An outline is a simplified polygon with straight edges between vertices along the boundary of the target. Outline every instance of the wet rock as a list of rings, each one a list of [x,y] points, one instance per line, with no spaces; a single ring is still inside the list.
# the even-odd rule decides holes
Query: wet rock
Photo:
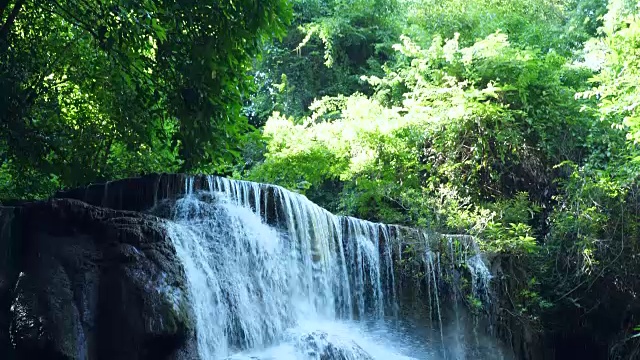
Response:
[[[23,205],[12,221],[14,263],[9,271],[0,271],[0,276],[8,276],[13,289],[10,293],[8,317],[12,356],[16,359],[195,359],[193,317],[188,303],[186,278],[171,242],[164,231],[163,220],[149,215],[98,208],[76,200],[60,199]],[[0,236],[0,244],[7,241],[7,236]],[[0,315],[0,336],[4,326]]]
[[[170,218],[173,205],[176,199],[184,195],[187,190],[187,184],[190,183],[193,190],[209,189],[211,179],[220,179],[216,176],[210,177],[203,175],[169,174],[163,173],[161,174],[150,174],[136,178],[129,178],[86,186],[57,192],[54,197],[60,199],[64,198],[80,200],[91,205],[117,210],[152,212],[158,216],[165,218]],[[265,199],[261,200],[259,212],[268,224],[277,225],[285,215],[282,211],[281,199],[278,195],[279,188],[264,184],[257,184]],[[13,201],[9,203],[22,205],[23,201]],[[248,196],[253,196],[254,189],[250,189]],[[254,205],[252,210],[256,210]]]
[[[116,210],[143,211],[150,209],[159,202],[166,199],[174,199],[184,194],[187,175],[183,174],[150,174],[145,176],[112,181],[64,191],[57,192],[54,198],[62,198],[77,199],[92,205]],[[205,178],[200,175],[194,183],[194,189],[205,187]]]
[[[15,276],[12,256],[13,244],[11,240],[13,237],[14,227],[12,226],[15,215],[16,209],[12,207],[0,207],[0,354],[8,354],[11,348],[10,344],[9,329],[9,309],[11,302],[11,294],[12,280]]]
[[[357,344],[351,340],[333,339],[326,333],[321,331],[316,331],[302,336],[298,339],[297,346],[299,351],[307,355],[309,359],[320,360],[373,360],[373,357],[369,354]]]

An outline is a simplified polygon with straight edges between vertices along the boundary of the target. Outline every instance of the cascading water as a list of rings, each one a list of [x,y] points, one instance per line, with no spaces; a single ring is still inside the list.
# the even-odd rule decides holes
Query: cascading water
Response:
[[[401,229],[395,226],[380,224],[352,218],[335,216],[302,196],[278,187],[208,176],[205,189],[194,190],[194,179],[188,179],[186,195],[176,201],[167,229],[185,269],[189,281],[191,301],[196,320],[197,351],[202,359],[284,359],[360,360],[371,359],[429,359],[456,358],[447,355],[439,292],[441,273],[438,254],[427,252],[423,259],[430,300],[428,306],[437,305],[439,337],[440,347],[427,340],[428,332],[417,330],[397,320],[401,290],[396,281],[398,272],[394,264],[402,261]],[[468,258],[468,266],[474,277],[473,286],[481,291],[489,289],[480,277],[486,275],[480,263],[484,266],[478,254],[478,259]]]

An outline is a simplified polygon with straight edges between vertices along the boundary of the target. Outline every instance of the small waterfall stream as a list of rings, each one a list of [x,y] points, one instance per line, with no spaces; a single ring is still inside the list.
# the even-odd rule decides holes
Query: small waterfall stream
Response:
[[[210,176],[200,189],[195,189],[193,177],[186,181],[186,195],[175,202],[167,229],[188,276],[192,306],[195,314],[198,352],[202,359],[314,359],[331,360],[456,359],[460,358],[493,359],[500,357],[482,355],[494,351],[494,346],[466,345],[457,340],[453,348],[450,339],[462,339],[457,289],[445,289],[443,277],[454,278],[454,271],[444,270],[440,263],[440,253],[430,250],[427,234],[418,235],[412,246],[425,248],[420,259],[407,255],[406,231],[400,227],[333,215],[302,196],[277,187]],[[480,302],[489,302],[488,282],[491,277],[476,247],[472,252],[452,249],[472,246],[451,238],[449,251],[454,263],[464,264],[471,274],[473,291],[481,295]],[[422,297],[430,315],[427,322],[412,319],[403,308],[403,289],[411,284],[398,268],[410,261],[419,261],[423,274],[416,274],[416,288],[426,289]],[[449,326],[452,320],[450,301],[455,301],[454,327]]]

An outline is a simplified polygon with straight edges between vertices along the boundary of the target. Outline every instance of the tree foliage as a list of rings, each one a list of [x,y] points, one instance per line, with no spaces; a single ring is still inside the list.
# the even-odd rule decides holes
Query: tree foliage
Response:
[[[283,35],[291,11],[285,0],[256,1],[83,1],[57,1],[5,0],[0,3],[0,85],[4,89],[0,98],[0,149],[2,175],[9,180],[2,185],[4,196],[41,196],[49,192],[51,187],[75,185],[98,179],[108,179],[150,171],[215,169],[235,158],[238,140],[249,128],[242,112],[243,97],[253,87],[248,71],[264,40]]]
[[[606,6],[606,0],[522,0],[516,1],[482,0],[469,1],[459,0],[412,0],[409,15],[410,32],[417,38],[430,38],[436,34],[450,39],[456,32],[460,34],[461,44],[468,45],[499,30],[509,36],[511,42],[524,47],[530,46],[546,51],[551,49],[563,55],[568,55],[574,50],[581,47],[583,42],[595,34]]]
[[[359,91],[367,91],[367,86],[359,78],[362,73],[379,72],[382,64],[390,58],[392,52],[390,45],[401,33],[399,22],[402,7],[401,0],[330,0],[293,0],[295,17],[285,38],[266,47],[263,59],[256,64],[256,78],[260,91],[255,93],[247,110],[253,123],[262,126],[273,111],[285,112],[298,118],[309,114],[308,108],[315,98],[343,94],[349,94]]]

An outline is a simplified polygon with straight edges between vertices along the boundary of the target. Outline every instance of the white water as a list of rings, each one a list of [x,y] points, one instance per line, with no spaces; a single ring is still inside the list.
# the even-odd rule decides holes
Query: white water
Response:
[[[399,243],[400,232],[398,228],[352,218],[337,217],[317,206],[304,197],[279,188],[209,176],[207,189],[194,191],[193,179],[186,180],[187,194],[175,203],[173,221],[166,225],[188,277],[192,304],[195,315],[198,351],[201,359],[369,360],[465,358],[445,349],[446,342],[438,286],[441,275],[439,255],[428,251],[424,258],[430,308],[436,317],[437,329],[414,328],[409,323],[391,319],[398,311],[399,306],[393,259],[393,244]],[[467,264],[473,276],[473,287],[485,292],[488,273],[479,256],[468,260]],[[428,338],[431,331],[436,329],[438,346]],[[397,250],[397,260],[401,259],[401,252]]]

